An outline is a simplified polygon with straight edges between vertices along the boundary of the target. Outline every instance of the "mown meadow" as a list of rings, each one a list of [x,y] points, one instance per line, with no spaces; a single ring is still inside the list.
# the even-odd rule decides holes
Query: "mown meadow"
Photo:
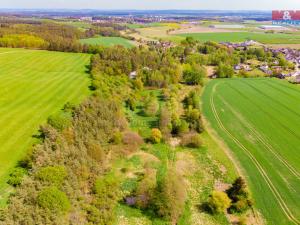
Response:
[[[215,32],[217,33],[198,33],[182,34],[174,36],[173,37],[174,38],[178,36],[183,37],[192,37],[196,40],[200,41],[201,42],[211,41],[218,42],[242,42],[248,40],[254,40],[260,42],[264,44],[295,44],[299,43],[300,37],[299,35],[291,34],[272,33],[244,32],[219,33]],[[172,39],[172,35],[171,38]]]
[[[1,65],[0,76],[0,140],[1,144],[0,149],[0,163],[1,167],[0,174],[0,187],[1,193],[9,194],[2,191],[7,188],[6,182],[7,177],[11,170],[26,152],[31,149],[31,145],[37,140],[32,136],[38,134],[39,125],[45,123],[50,115],[54,114],[60,110],[66,102],[80,103],[84,97],[89,94],[89,90],[90,80],[86,71],[90,56],[86,54],[63,53],[31,50],[0,48],[0,61]],[[1,200],[5,197],[1,194]]]
[[[106,37],[101,36],[97,37],[84,39],[82,39],[79,41],[83,44],[94,45],[101,45],[107,47],[109,47],[117,45],[121,45],[127,48],[133,47],[134,45],[133,43],[126,39],[121,37]]]
[[[203,94],[203,112],[210,125],[217,134],[227,145],[235,160],[239,161],[239,166],[247,178],[251,190],[257,207],[263,215],[266,220],[267,224],[300,224],[300,191],[299,187],[300,183],[300,158],[299,151],[300,141],[299,122],[300,100],[300,88],[279,80],[271,79],[221,79],[209,82]]]

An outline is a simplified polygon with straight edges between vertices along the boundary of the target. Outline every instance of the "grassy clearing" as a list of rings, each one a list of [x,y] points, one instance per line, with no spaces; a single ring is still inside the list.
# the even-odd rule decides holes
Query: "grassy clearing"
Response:
[[[300,157],[299,153],[300,139],[300,134],[299,130],[300,124],[299,118],[300,104],[300,88],[282,81],[267,79],[232,79],[220,80],[221,79],[209,82],[203,95],[203,112],[213,128],[229,147],[235,158],[240,163],[245,175],[247,179],[257,206],[269,224],[299,224],[300,216],[300,191],[299,187],[300,183]]]
[[[121,45],[127,48],[133,47],[134,45],[132,42],[124,38],[120,37],[103,37],[102,36],[98,37],[85,39],[81,39],[80,41],[82,44],[97,45],[102,45],[106,47],[109,47],[117,45]]]
[[[18,49],[8,49],[0,48],[0,63],[1,67],[0,74],[0,125],[2,128],[0,131],[0,187],[1,193],[4,193],[3,189],[7,188],[6,181],[8,175],[17,162],[31,147],[35,140],[31,136],[37,133],[40,124],[45,123],[48,116],[60,110],[67,101],[78,103],[89,94],[89,80],[85,66],[88,65],[90,56],[83,54],[64,53],[41,51]],[[3,200],[4,195],[1,195],[1,200]]]
[[[220,42],[242,42],[248,40],[253,40],[266,44],[299,44],[300,40],[300,35],[288,34],[282,34],[278,33],[270,34],[263,33],[245,32],[234,32],[230,33],[203,33],[185,34],[181,34],[177,36],[186,37],[192,37],[197,40],[201,42],[211,41]]]
[[[185,178],[188,185],[188,205],[185,214],[190,217],[190,223],[195,225],[206,224],[225,225],[229,224],[226,217],[223,214],[214,216],[210,215],[205,212],[201,211],[199,206],[207,200],[209,195],[214,188],[216,181],[230,183],[237,177],[237,173],[232,163],[218,146],[208,133],[204,132],[201,136],[204,143],[203,147],[197,149],[193,149],[179,146],[174,148],[167,143],[153,144],[144,144],[139,151],[130,156],[126,159],[120,161],[113,166],[118,170],[125,167],[128,175],[125,181],[127,189],[134,185],[135,174],[141,173],[143,169],[142,165],[146,164],[152,168],[156,168],[164,167],[171,164],[175,166],[179,173],[183,174]],[[115,225],[129,225],[142,224],[149,225],[153,224],[168,225],[167,223],[157,218],[154,219],[151,215],[144,214],[141,210],[129,207],[121,203],[117,208],[118,221]],[[142,137],[146,139],[149,137],[151,128],[158,126],[158,116],[149,117],[144,115],[142,111],[143,102],[139,102],[135,111],[126,110],[126,114],[130,122],[131,129],[139,132]],[[165,104],[161,97],[162,94],[160,90],[145,90],[142,95],[152,92],[156,96],[159,101],[160,105]],[[183,219],[183,223],[177,224],[186,225]]]

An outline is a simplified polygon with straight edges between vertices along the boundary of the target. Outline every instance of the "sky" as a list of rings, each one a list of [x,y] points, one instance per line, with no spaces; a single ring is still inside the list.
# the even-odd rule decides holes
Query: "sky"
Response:
[[[195,10],[197,9],[228,10],[264,10],[281,9],[300,10],[300,0],[0,0],[0,8],[23,8],[58,9],[98,9],[102,10],[117,9],[147,9],[151,10],[174,9],[191,9]]]

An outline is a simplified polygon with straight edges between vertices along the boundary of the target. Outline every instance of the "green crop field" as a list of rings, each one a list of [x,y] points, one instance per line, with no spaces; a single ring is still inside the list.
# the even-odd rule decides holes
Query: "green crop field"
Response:
[[[90,92],[88,87],[90,83],[85,66],[89,64],[89,55],[85,54],[63,53],[33,50],[15,49],[10,49],[0,48],[0,128],[0,189],[1,193],[0,198],[0,203],[3,198],[3,189],[7,188],[6,182],[7,176],[18,160],[22,157],[35,141],[32,135],[37,134],[40,125],[46,122],[48,116],[60,110],[66,102],[78,103]]]
[[[102,45],[108,47],[116,45],[121,45],[127,48],[133,47],[134,45],[132,42],[124,38],[120,37],[103,37],[102,36],[98,37],[85,39],[82,39],[79,41],[83,44],[96,45]]]
[[[292,34],[283,34],[279,33],[269,34],[265,33],[243,32],[232,32],[230,33],[225,32],[221,33],[195,33],[185,34],[175,35],[173,36],[189,37],[193,37],[193,38],[202,42],[210,41],[221,42],[242,42],[248,40],[253,40],[266,44],[299,44],[300,42],[300,35]],[[172,35],[171,38],[172,40]]]
[[[255,205],[265,218],[268,224],[282,224],[286,225],[291,224],[300,224],[300,105],[300,87],[283,81],[272,79],[220,79],[209,82],[203,94],[203,112],[211,127],[226,144],[242,170],[247,179],[255,201]]]

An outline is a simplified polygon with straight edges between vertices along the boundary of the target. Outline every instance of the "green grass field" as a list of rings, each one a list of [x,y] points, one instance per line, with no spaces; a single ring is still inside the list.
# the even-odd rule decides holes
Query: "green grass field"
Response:
[[[209,82],[206,87],[202,97],[203,105],[203,112],[210,125],[216,132],[221,139],[226,143],[234,157],[239,164],[249,183],[250,188],[255,200],[255,205],[263,215],[268,224],[282,224],[286,225],[291,224],[300,224],[300,120],[300,87],[286,82],[274,79],[220,79]]]
[[[226,33],[197,33],[174,35],[176,38],[176,36],[187,37],[192,37],[197,40],[201,42],[211,41],[220,42],[242,42],[248,40],[253,40],[266,44],[299,44],[300,42],[300,35],[290,34],[282,34],[278,33],[270,34],[263,33],[245,32],[236,32],[228,33],[224,32]],[[170,38],[172,39],[172,35]]]
[[[102,45],[106,47],[114,46],[117,45],[121,45],[127,48],[133,47],[135,45],[130,41],[121,37],[102,37],[102,36],[100,37],[90,38],[86,39],[82,39],[79,41],[83,44],[96,45]]]
[[[211,192],[214,188],[214,184],[216,180],[228,183],[231,183],[238,175],[234,166],[227,156],[206,131],[200,135],[203,142],[203,146],[197,149],[193,149],[179,146],[175,148],[171,148],[167,143],[161,143],[152,145],[146,144],[144,145],[136,156],[139,156],[141,161],[146,158],[151,159],[156,159],[161,162],[166,163],[174,163],[174,161],[179,160],[181,165],[185,163],[196,169],[184,177],[188,180],[190,185],[189,192],[189,200],[191,204],[189,211],[191,214],[191,224],[196,225],[204,224],[217,225],[228,225],[229,223],[224,214],[212,216],[199,210],[198,206],[206,201]],[[130,122],[131,129],[139,133],[145,139],[149,138],[151,134],[151,129],[158,126],[159,120],[159,114],[153,117],[145,116],[143,113],[143,102],[139,102],[135,111],[132,111],[126,108],[126,115]],[[149,221],[152,219],[143,214],[138,209],[134,209],[124,205],[120,205],[117,209],[118,219],[118,225],[125,224],[135,225],[136,224],[167,224],[160,221]],[[161,90],[144,90],[142,94],[143,96],[150,92],[156,96],[159,101],[160,106],[163,106],[165,103],[162,98],[162,94]],[[223,174],[220,170],[221,165],[225,168],[226,172]],[[187,225],[187,223],[178,223],[181,225]],[[184,166],[179,169],[185,171]],[[125,219],[126,223],[123,222]]]
[[[0,197],[0,203],[4,196],[4,189],[7,188],[6,181],[8,175],[11,169],[15,166],[17,162],[31,147],[35,140],[32,135],[37,134],[40,125],[46,122],[48,116],[57,112],[61,109],[66,102],[78,103],[86,96],[90,93],[89,88],[90,81],[85,66],[89,64],[90,55],[84,54],[62,53],[32,50],[16,49],[10,49],[0,48],[0,128],[0,188],[1,192]]]

